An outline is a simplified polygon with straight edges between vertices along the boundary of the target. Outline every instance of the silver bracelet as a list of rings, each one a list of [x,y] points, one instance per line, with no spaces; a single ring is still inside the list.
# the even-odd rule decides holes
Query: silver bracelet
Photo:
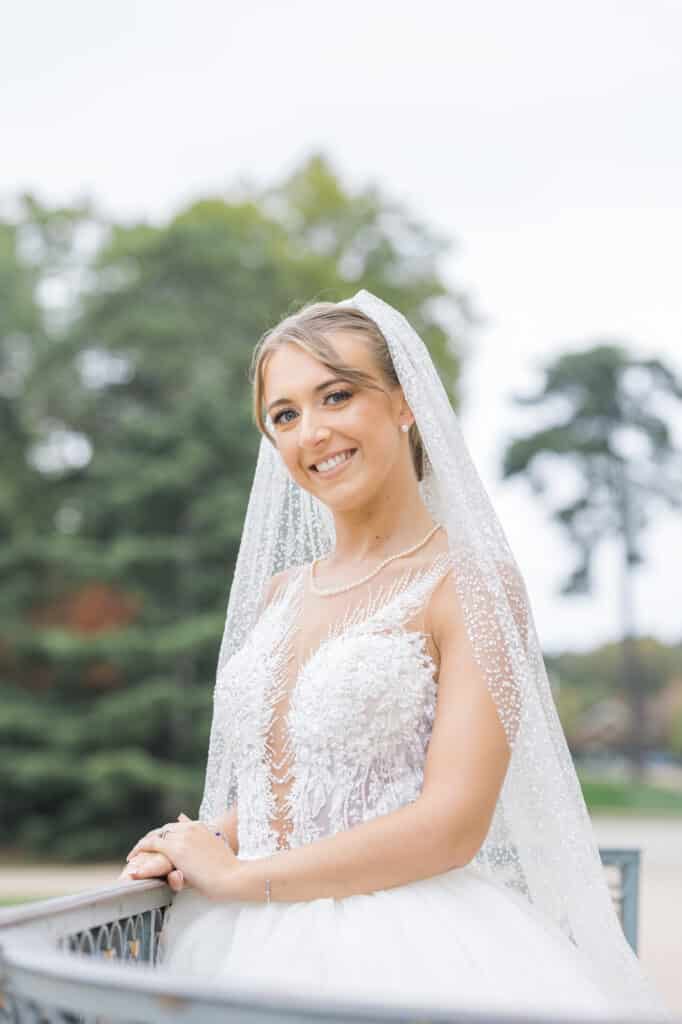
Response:
[[[265,880],[265,903],[271,903],[271,882],[269,878]]]

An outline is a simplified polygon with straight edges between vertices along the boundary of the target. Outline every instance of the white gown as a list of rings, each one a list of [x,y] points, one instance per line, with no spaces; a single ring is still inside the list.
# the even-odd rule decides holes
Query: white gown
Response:
[[[334,597],[317,597],[310,592],[309,565],[294,569],[265,608],[243,646],[225,666],[216,683],[215,712],[225,731],[221,764],[208,767],[208,783],[223,786],[225,809],[237,800],[239,858],[257,858],[302,845],[395,810],[418,798],[423,780],[423,766],[436,710],[438,667],[426,617],[429,597],[453,566],[448,550],[433,557],[392,562],[371,582]],[[291,902],[214,902],[188,887],[175,896],[161,933],[158,967],[274,993],[416,1007],[531,1012],[606,1017],[615,1011],[586,958],[565,933],[512,886],[489,877],[475,859],[467,866],[369,894]]]

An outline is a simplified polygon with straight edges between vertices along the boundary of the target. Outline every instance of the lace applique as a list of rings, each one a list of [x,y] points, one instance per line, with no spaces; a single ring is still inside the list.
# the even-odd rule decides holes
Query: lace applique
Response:
[[[331,621],[316,646],[298,662],[295,643],[301,636],[307,566],[302,566],[273,596],[241,650],[226,664],[221,683],[223,729],[229,732],[237,790],[240,856],[262,856],[284,848],[302,845],[392,810],[417,798],[422,786],[424,761],[436,709],[436,665],[426,649],[427,632],[405,627],[424,607],[430,593],[452,564],[449,553],[443,553],[425,568],[409,569],[386,585],[377,587],[364,602],[350,607]]]

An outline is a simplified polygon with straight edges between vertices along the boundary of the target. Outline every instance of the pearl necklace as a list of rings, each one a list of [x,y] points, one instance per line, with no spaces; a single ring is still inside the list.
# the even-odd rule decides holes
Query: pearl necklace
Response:
[[[369,581],[382,569],[391,562],[399,558],[404,557],[416,551],[424,545],[442,524],[436,523],[424,538],[410,548],[388,557],[373,570],[361,579],[346,585],[337,588],[321,589],[317,587],[314,581],[314,567],[320,559],[316,559],[310,564],[309,573],[311,591],[318,596],[330,596],[340,594]]]

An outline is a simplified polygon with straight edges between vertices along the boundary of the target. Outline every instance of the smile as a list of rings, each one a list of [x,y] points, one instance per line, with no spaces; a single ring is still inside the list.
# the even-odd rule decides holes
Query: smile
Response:
[[[312,466],[312,470],[322,476],[327,477],[334,476],[342,472],[345,467],[352,459],[358,449],[349,449],[329,459],[320,461]]]

